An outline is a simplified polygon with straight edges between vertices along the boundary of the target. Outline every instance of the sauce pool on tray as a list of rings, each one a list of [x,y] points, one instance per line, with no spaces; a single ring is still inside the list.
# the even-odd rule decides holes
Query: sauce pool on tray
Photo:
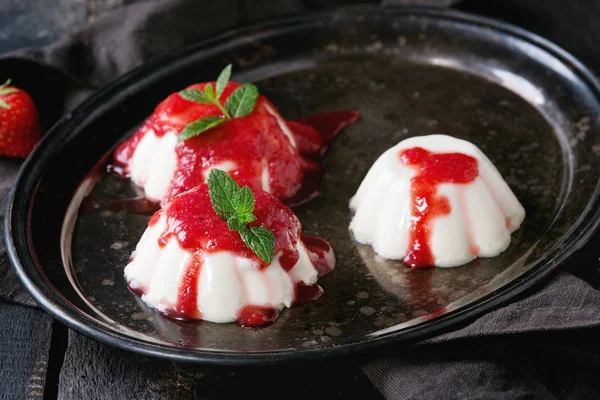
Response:
[[[226,171],[239,183],[255,189],[261,189],[292,205],[308,200],[318,192],[321,160],[330,142],[342,128],[357,120],[358,114],[353,111],[334,111],[304,118],[298,121],[286,121],[266,97],[259,94],[255,85],[229,82],[231,66],[227,66],[215,82],[195,84],[180,92],[172,94],[159,104],[153,113],[136,133],[117,148],[114,154],[112,170],[131,179],[134,184],[143,188],[147,199],[164,204],[174,196],[206,182],[211,169],[216,168]]]
[[[465,264],[477,257],[495,257],[509,246],[512,232],[519,228],[525,216],[524,209],[491,161],[474,144],[445,135],[430,135],[407,139],[388,150],[374,163],[350,203],[350,208],[356,212],[349,227],[357,241],[372,245],[377,254],[386,259],[401,259],[407,267],[417,268],[436,266],[449,267]]]
[[[142,296],[143,301],[166,317],[183,320],[204,320],[222,323],[235,321],[244,326],[263,326],[275,321],[282,308],[317,300],[324,292],[317,282],[318,278],[330,272],[335,267],[335,256],[328,243],[319,238],[303,236],[300,222],[291,210],[275,197],[261,190],[252,191],[247,187],[241,188],[225,171],[213,169],[209,175],[208,184],[202,184],[173,198],[160,210],[153,215],[124,273],[131,291]]]

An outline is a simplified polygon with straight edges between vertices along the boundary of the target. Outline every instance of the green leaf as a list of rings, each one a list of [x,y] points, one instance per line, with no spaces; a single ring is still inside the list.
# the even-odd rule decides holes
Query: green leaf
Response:
[[[275,254],[275,238],[272,232],[262,226],[254,226],[240,230],[240,235],[244,243],[263,261],[268,264],[270,264]]]
[[[7,81],[0,85],[0,97],[8,95],[8,94],[15,93],[19,91],[17,88],[11,87],[7,87],[11,84],[11,80],[10,77]],[[0,108],[10,109],[10,108],[9,104],[4,101],[0,99]]]
[[[237,194],[234,202],[235,210],[237,214],[244,215],[250,214],[254,211],[255,205],[255,200],[254,196],[252,192],[248,186],[244,186]],[[251,222],[250,220],[246,222]]]
[[[258,219],[252,213],[255,206],[255,202],[254,195],[248,186],[241,187],[224,171],[217,169],[211,169],[208,179],[209,195],[212,204],[215,211],[222,219],[226,221],[230,230],[238,230],[243,242],[263,261],[268,264],[272,261],[275,251],[275,238],[273,233],[263,226],[259,226],[247,227],[247,224]]]
[[[216,82],[216,96],[217,100],[222,94],[225,88],[226,87],[231,75],[232,66],[233,65],[229,64],[223,70],[220,74]]]
[[[245,229],[247,224],[256,220],[256,217],[252,214],[238,214],[236,213],[227,220],[228,226],[231,231],[235,230],[239,231]]]
[[[254,84],[244,84],[236,89],[228,98],[225,105],[225,109],[233,118],[237,118],[245,116],[251,113],[254,109],[259,94],[258,89]]]
[[[224,171],[217,169],[211,169],[208,179],[209,193],[210,199],[214,209],[216,212],[223,220],[227,221],[236,213],[235,202],[235,198],[241,190],[240,186]]]
[[[182,98],[186,100],[191,101],[202,104],[211,104],[212,100],[206,97],[205,93],[203,91],[195,89],[186,89],[181,91],[180,90],[179,94]]]
[[[205,85],[204,92],[205,96],[209,99],[211,103],[218,103],[220,104],[219,100],[216,98],[213,86],[210,83]]]
[[[215,127],[226,121],[218,116],[210,116],[195,121],[187,125],[183,131],[178,135],[178,142],[181,142],[196,136],[200,134],[205,131]]]

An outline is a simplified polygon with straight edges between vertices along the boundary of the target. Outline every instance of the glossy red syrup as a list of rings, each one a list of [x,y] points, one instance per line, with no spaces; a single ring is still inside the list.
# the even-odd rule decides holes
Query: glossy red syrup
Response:
[[[328,144],[343,127],[355,121],[359,117],[355,111],[337,111],[307,118],[302,122],[287,122],[297,147],[292,146],[276,117],[280,117],[282,124],[286,123],[272,104],[263,96],[259,96],[255,109],[247,116],[230,120],[219,126],[176,145],[177,167],[167,198],[163,199],[162,205],[171,197],[205,182],[207,177],[206,172],[210,167],[223,162],[234,162],[237,168],[228,172],[241,184],[256,189],[262,189],[262,172],[265,165],[269,172],[270,193],[281,199],[290,199],[290,203],[299,203],[315,194],[314,181],[318,182],[321,158]],[[190,123],[202,117],[222,115],[216,106],[191,102],[183,99],[178,93],[174,93],[157,106],[153,114],[131,138],[119,146],[115,152],[112,170],[127,175],[128,171],[127,165],[142,137],[153,132],[158,138],[173,130],[178,134]],[[223,103],[240,84],[229,83],[221,97]],[[190,88],[203,89],[206,83],[191,85]]]
[[[317,270],[319,278],[328,274],[334,266],[330,262],[327,257],[328,254],[332,252],[331,246],[323,239],[314,236],[302,235],[302,241],[307,248],[310,260]]]
[[[145,289],[139,285],[140,284],[136,281],[132,281],[128,283],[128,289],[133,293],[138,296],[142,296],[144,293]]]
[[[324,292],[320,286],[316,284],[312,284],[308,285],[300,282],[295,286],[295,299],[294,304],[305,304],[316,301],[321,297]]]
[[[80,211],[86,212],[93,211],[102,211],[123,212],[135,214],[150,215],[160,209],[160,205],[156,202],[154,202],[144,197],[112,200],[108,199],[98,200],[94,200],[87,197],[81,202]]]
[[[182,320],[195,320],[202,319],[202,315],[198,308],[198,287],[202,261],[199,257],[195,256],[193,261],[187,267],[182,279],[175,309],[170,311],[169,317]]]
[[[279,311],[275,309],[257,306],[246,306],[238,313],[237,320],[238,324],[244,327],[264,327],[269,325],[276,321],[279,317]]]
[[[409,245],[409,250],[404,260],[405,265],[414,268],[430,267],[434,265],[434,259],[429,244],[432,222],[438,216],[448,215],[451,211],[450,203],[445,196],[437,195],[437,186],[444,183],[461,184],[467,184],[473,182],[479,174],[478,163],[475,158],[461,153],[432,153],[419,147],[402,150],[399,155],[401,162],[416,169],[417,173],[411,180],[411,199],[412,203]]]
[[[268,267],[242,241],[238,232],[229,230],[227,223],[220,218],[213,209],[206,184],[203,184],[170,200],[166,206],[151,217],[148,226],[154,226],[163,215],[167,220],[167,227],[158,239],[159,245],[164,246],[174,237],[182,248],[194,254],[194,261],[188,265],[180,285],[177,303],[174,308],[162,313],[166,317],[182,320],[194,320],[203,318],[197,308],[198,296],[198,284],[201,271],[202,258],[208,253],[223,251],[229,251],[241,257],[253,260],[262,268]],[[250,225],[262,225],[273,232],[276,240],[276,252],[283,270],[290,271],[298,261],[297,241],[301,238],[307,249],[310,258],[321,275],[332,270],[334,266],[328,263],[326,256],[332,250],[328,243],[321,239],[310,236],[301,236],[301,225],[294,213],[277,198],[261,190],[254,190],[255,206],[254,215],[258,218]],[[280,313],[276,310],[263,307],[249,306],[239,312],[239,323],[244,326],[263,326],[276,320]],[[295,291],[296,295],[294,303],[304,303],[318,299],[324,291],[317,285],[298,284]],[[141,294],[144,290],[136,290],[135,294]]]

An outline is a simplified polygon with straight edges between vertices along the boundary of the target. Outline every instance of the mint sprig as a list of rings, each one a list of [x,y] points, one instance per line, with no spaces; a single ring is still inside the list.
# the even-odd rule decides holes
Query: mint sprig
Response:
[[[220,111],[223,116],[213,116],[205,117],[188,124],[184,130],[178,136],[178,141],[180,142],[196,136],[206,131],[219,125],[226,120],[243,117],[251,113],[255,108],[259,93],[257,87],[252,84],[244,84],[233,91],[223,106],[220,99],[229,81],[231,74],[232,67],[230,63],[223,70],[217,79],[215,89],[211,83],[205,85],[204,90],[192,89],[186,89],[179,92],[180,96],[186,100],[202,104],[214,104]],[[215,118],[219,118],[221,122],[215,123]]]
[[[187,125],[185,129],[178,135],[178,141],[182,141],[198,135],[203,132],[207,130],[222,124],[225,120],[218,116],[212,116],[197,120]]]
[[[222,94],[230,78],[232,69],[232,64],[228,64],[223,70],[220,74],[216,82],[216,95],[218,99]]]
[[[247,246],[262,260],[269,264],[274,256],[275,248],[275,239],[273,233],[269,230],[262,226],[254,226],[254,227],[243,229],[239,231],[242,239]]]
[[[243,117],[251,113],[255,106],[259,94],[258,89],[254,84],[245,84],[235,90],[228,98],[225,105],[227,112],[235,118]]]
[[[255,200],[254,195],[248,186],[241,187],[224,171],[217,169],[212,169],[209,174],[208,180],[209,196],[214,209],[221,219],[227,222],[228,226],[231,231],[238,231],[243,242],[265,263],[270,264],[275,254],[275,238],[273,232],[262,226],[256,226],[248,227],[247,224],[256,220],[256,216],[253,213],[255,206]]]

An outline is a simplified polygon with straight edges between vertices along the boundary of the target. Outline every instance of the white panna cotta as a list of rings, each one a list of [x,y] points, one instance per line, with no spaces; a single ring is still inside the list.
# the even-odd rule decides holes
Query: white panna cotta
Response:
[[[243,243],[237,231],[230,231],[227,225],[214,211],[210,202],[207,185],[201,185],[172,199],[154,215],[138,244],[130,262],[125,269],[125,277],[131,290],[142,297],[143,301],[163,315],[177,319],[200,319],[220,323],[237,321],[244,326],[256,326],[271,322],[277,318],[278,311],[293,304],[316,300],[324,291],[316,284],[318,278],[333,269],[335,262],[333,251],[327,243],[317,238],[301,236],[301,224],[291,210],[274,197],[264,192],[254,191],[256,221],[274,233],[276,241],[276,251],[272,262],[267,265]]]
[[[495,257],[509,246],[512,232],[519,228],[525,217],[525,210],[490,160],[473,143],[445,135],[429,135],[407,139],[383,153],[370,169],[350,203],[350,207],[355,213],[349,227],[358,242],[372,245],[375,252],[383,258],[401,260],[409,267],[425,267],[429,266],[450,267],[465,264],[477,257]]]
[[[206,117],[218,117],[222,112],[214,105],[185,100],[179,93],[173,93],[158,105],[153,113],[134,135],[121,144],[114,152],[112,169],[142,188],[147,199],[164,205],[170,198],[206,182],[211,169],[219,169],[225,171],[243,185],[261,189],[281,199],[293,199],[295,203],[307,199],[297,198],[299,194],[309,198],[312,194],[303,189],[306,175],[319,170],[321,160],[329,143],[342,128],[357,119],[357,113],[349,111],[339,111],[307,117],[300,121],[286,121],[266,97],[259,95],[254,108],[250,114],[228,120],[195,136],[179,141],[178,136],[189,126]],[[241,85],[229,82],[220,98],[223,104]],[[205,90],[207,83],[189,86],[189,90]]]

